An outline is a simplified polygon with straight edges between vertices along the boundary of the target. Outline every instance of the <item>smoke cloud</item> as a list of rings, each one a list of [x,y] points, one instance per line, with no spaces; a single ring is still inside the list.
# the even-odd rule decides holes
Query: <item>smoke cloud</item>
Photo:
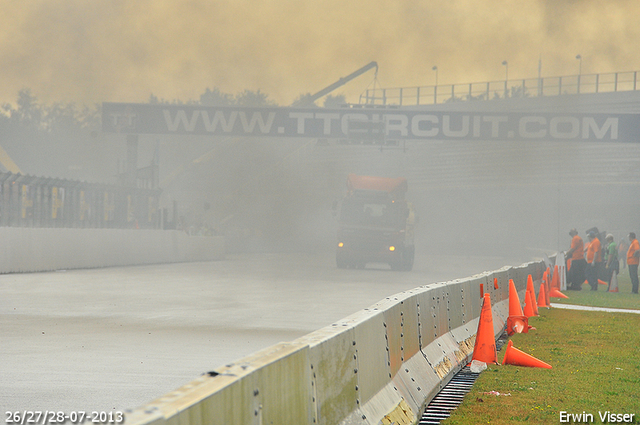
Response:
[[[509,78],[536,78],[540,59],[543,76],[578,74],[577,53],[582,56],[582,73],[598,73],[636,70],[640,65],[635,47],[640,31],[635,19],[640,13],[640,4],[634,0],[501,0],[490,2],[475,0],[392,1],[292,0],[177,1],[67,0],[6,1],[0,19],[0,66],[3,83],[0,87],[0,102],[13,102],[20,88],[29,88],[41,101],[91,104],[105,101],[146,102],[151,94],[163,99],[195,100],[208,87],[235,94],[245,90],[260,90],[280,105],[290,104],[299,94],[316,92],[373,60],[379,63],[378,83],[385,87],[434,84],[433,65],[438,65],[440,84],[501,80],[505,78],[504,60],[508,61]],[[371,71],[338,90],[352,103],[374,81]]]

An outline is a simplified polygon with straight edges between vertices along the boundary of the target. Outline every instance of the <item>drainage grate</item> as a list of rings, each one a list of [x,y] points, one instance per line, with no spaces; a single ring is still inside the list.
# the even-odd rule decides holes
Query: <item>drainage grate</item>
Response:
[[[457,373],[445,387],[431,400],[418,424],[425,425],[440,424],[441,421],[449,417],[452,411],[456,409],[462,402],[464,397],[470,390],[480,373],[472,373],[468,365]],[[496,347],[498,352],[508,339],[506,333],[502,333],[496,342]]]

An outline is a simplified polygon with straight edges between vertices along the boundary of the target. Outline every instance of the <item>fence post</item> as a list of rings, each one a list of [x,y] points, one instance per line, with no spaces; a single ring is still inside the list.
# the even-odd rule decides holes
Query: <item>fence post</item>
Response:
[[[562,93],[562,77],[559,77],[558,94],[559,95],[563,94]]]

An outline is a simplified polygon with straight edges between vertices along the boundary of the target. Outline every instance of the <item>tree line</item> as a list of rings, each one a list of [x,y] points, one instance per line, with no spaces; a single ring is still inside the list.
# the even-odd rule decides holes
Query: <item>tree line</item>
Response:
[[[9,130],[18,128],[23,132],[55,133],[62,134],[66,133],[75,135],[99,132],[101,125],[101,105],[79,107],[74,103],[55,102],[47,105],[39,101],[30,89],[26,88],[19,91],[15,104],[5,103],[0,110],[0,132],[5,133]],[[230,106],[253,107],[278,106],[265,92],[245,90],[235,95],[224,92],[217,88],[208,88],[200,95],[198,100],[165,100],[151,94],[148,100],[148,104],[197,104],[205,106]],[[346,102],[344,95],[329,95],[324,98],[323,106],[329,108],[337,107]],[[312,96],[308,93],[299,95],[296,102]],[[319,106],[314,103],[312,106]]]

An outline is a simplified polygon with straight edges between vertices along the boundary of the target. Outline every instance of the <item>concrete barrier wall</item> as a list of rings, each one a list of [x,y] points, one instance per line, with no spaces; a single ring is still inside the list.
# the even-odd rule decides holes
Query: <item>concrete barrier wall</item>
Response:
[[[168,262],[206,261],[224,258],[224,239],[220,237],[190,236],[183,232],[168,230],[81,229],[65,228],[32,228],[0,227],[0,273],[52,271],[52,270],[148,264]]]
[[[532,262],[515,268],[509,267],[464,279],[427,285],[389,297],[336,323],[288,343],[282,343],[212,372],[126,415],[126,424],[213,424],[236,425],[288,424],[333,425],[416,424],[428,403],[451,378],[471,360],[481,308],[480,283],[491,296],[495,338],[504,331],[508,314],[508,282],[513,279],[521,300],[524,299],[528,274],[533,276],[535,287],[539,288],[544,266],[543,262]]]

